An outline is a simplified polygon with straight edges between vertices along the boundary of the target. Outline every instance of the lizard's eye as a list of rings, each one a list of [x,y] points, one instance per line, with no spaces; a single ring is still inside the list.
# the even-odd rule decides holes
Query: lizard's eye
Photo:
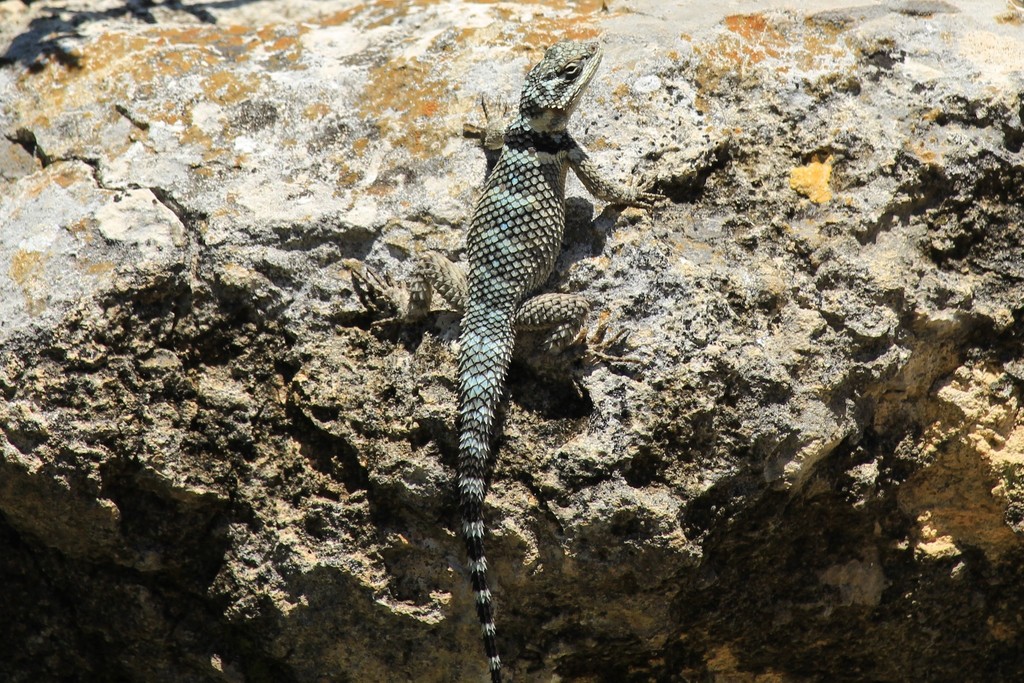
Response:
[[[572,79],[578,76],[581,70],[581,65],[577,62],[573,62],[565,67],[563,70],[563,74],[568,77]]]

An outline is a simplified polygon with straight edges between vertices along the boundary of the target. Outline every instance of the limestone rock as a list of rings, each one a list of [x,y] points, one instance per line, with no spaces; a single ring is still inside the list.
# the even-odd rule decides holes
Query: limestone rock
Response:
[[[522,358],[514,364],[487,519],[500,644],[515,680],[646,681],[1012,681],[1024,676],[1024,418],[1023,413],[1024,17],[1013,3],[810,1],[798,12],[766,0],[732,16],[707,3],[146,3],[49,1],[0,4],[0,576],[6,589],[0,671],[3,680],[262,681],[473,681],[485,674],[457,528],[454,490],[456,317],[439,311],[417,327],[372,320],[358,305],[345,264],[360,260],[400,278],[426,248],[460,257],[464,225],[485,172],[485,155],[461,134],[482,96],[514,102],[526,67],[560,37],[601,38],[607,55],[572,129],[610,176],[646,175],[672,201],[655,213],[607,211],[571,181],[567,245],[551,287],[591,297],[595,320],[630,333],[623,364]]]

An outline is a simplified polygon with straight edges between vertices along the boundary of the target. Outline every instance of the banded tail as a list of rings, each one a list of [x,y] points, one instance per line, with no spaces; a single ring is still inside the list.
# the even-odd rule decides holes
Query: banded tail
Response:
[[[458,478],[462,532],[468,553],[471,578],[492,683],[501,683],[501,664],[496,645],[491,596],[486,579],[486,563],[483,547],[484,525],[482,508],[492,464],[490,447],[496,411],[500,402],[515,338],[511,315],[498,311],[470,310],[464,318],[459,361],[460,403],[460,432]]]

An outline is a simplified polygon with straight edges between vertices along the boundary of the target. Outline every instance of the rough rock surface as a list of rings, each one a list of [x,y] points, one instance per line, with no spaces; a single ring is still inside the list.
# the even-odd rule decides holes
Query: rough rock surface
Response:
[[[5,681],[475,681],[485,674],[459,540],[451,479],[455,455],[454,316],[440,312],[413,328],[372,320],[357,306],[345,264],[360,259],[400,277],[425,248],[460,255],[463,226],[486,168],[483,153],[460,134],[480,95],[514,99],[525,68],[558,37],[602,37],[607,56],[573,128],[611,175],[647,174],[672,201],[656,214],[607,211],[572,184],[567,248],[551,287],[586,293],[613,329],[630,331],[626,363],[521,360],[513,369],[487,523],[501,644],[515,681],[1012,681],[1024,676],[1024,351],[1024,153],[1024,16],[1003,2],[805,2],[798,12],[777,3],[550,2],[32,2],[0,6],[0,579],[4,588],[0,674]]]

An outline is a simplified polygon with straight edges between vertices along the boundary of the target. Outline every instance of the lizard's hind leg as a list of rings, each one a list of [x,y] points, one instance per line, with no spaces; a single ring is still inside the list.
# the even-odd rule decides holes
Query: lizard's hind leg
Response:
[[[405,318],[421,318],[430,308],[433,292],[439,293],[452,310],[460,314],[464,312],[467,295],[467,282],[465,272],[462,266],[454,263],[444,256],[436,252],[426,252],[418,262],[408,282],[409,299]]]
[[[536,296],[524,302],[516,316],[516,330],[549,330],[541,343],[547,351],[554,353],[560,351],[569,345],[580,335],[590,308],[588,301],[581,295],[557,293],[549,293]]]
[[[516,326],[518,331],[549,330],[540,342],[545,351],[556,353],[580,340],[585,350],[583,356],[588,362],[637,363],[637,359],[623,356],[612,350],[623,344],[629,337],[625,330],[610,335],[607,320],[607,312],[601,315],[597,326],[592,334],[584,334],[584,326],[590,310],[588,301],[583,296],[568,294],[551,293],[539,295],[524,302],[517,315]]]
[[[464,268],[435,252],[427,252],[419,259],[410,276],[405,282],[396,284],[391,278],[377,273],[362,264],[358,266],[349,266],[355,291],[362,304],[369,311],[398,318],[402,320],[415,320],[426,315],[430,308],[435,292],[439,294],[452,310],[461,314],[465,307],[467,286]]]

